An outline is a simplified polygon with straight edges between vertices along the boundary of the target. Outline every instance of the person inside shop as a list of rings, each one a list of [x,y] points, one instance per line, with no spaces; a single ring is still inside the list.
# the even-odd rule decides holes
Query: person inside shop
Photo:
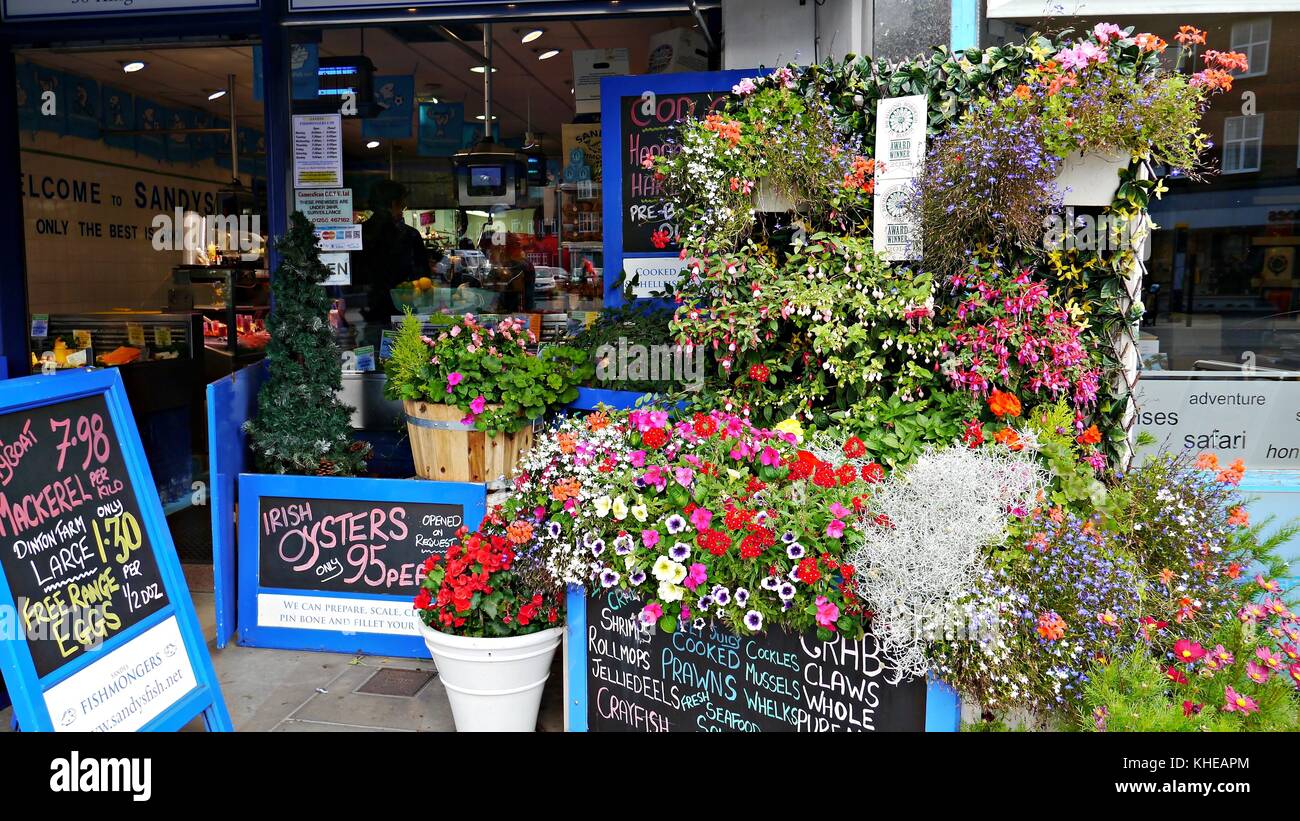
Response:
[[[523,251],[519,236],[513,232],[506,232],[504,245],[494,247],[493,266],[498,273],[502,286],[499,304],[500,310],[504,312],[530,312],[534,310],[536,272],[534,266],[527,259]]]
[[[431,265],[423,239],[417,230],[404,222],[403,213],[406,207],[407,193],[404,186],[394,180],[381,180],[372,186],[369,198],[371,214],[362,227],[362,250],[356,253],[354,261],[358,283],[364,285],[368,303],[361,313],[367,324],[367,336],[377,338],[381,330],[390,326],[391,318],[399,312],[391,297],[391,290],[402,282],[413,281],[431,276]]]

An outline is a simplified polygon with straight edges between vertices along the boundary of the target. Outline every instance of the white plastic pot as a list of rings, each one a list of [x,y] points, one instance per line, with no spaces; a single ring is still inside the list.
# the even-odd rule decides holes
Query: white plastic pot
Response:
[[[1111,206],[1120,183],[1119,172],[1129,165],[1129,155],[1122,153],[1085,152],[1071,155],[1065,159],[1055,182],[1063,197],[1063,206]]]
[[[440,679],[447,693],[458,732],[530,732],[535,731],[543,688],[549,676],[552,660],[563,635],[563,627],[550,628],[532,634],[499,638],[474,638],[444,634],[421,624],[421,632],[426,645],[436,663]]]

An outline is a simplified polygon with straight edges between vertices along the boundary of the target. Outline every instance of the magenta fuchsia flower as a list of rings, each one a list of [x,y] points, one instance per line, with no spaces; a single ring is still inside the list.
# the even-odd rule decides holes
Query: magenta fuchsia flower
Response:
[[[640,468],[644,466],[646,457],[646,451],[642,450],[637,450],[629,453],[628,458],[629,463],[634,467]]]
[[[1258,704],[1250,697],[1239,693],[1230,686],[1225,686],[1225,704],[1223,709],[1228,712],[1240,712],[1244,714],[1250,714],[1259,710]]]
[[[681,487],[689,488],[694,480],[694,472],[691,468],[679,467],[674,470],[674,479]]]
[[[847,518],[850,514],[852,512],[837,501],[831,504],[830,511],[836,519],[842,519]]]
[[[777,450],[769,446],[764,448],[760,455],[760,462],[765,466],[774,467],[779,465],[780,461],[780,455]]]
[[[658,531],[653,529],[642,530],[642,540],[644,545],[648,548],[652,549],[660,542],[660,535]]]
[[[815,601],[816,611],[816,623],[820,626],[832,630],[836,629],[835,623],[839,617],[839,609],[837,605],[829,600],[826,596],[818,596]]]

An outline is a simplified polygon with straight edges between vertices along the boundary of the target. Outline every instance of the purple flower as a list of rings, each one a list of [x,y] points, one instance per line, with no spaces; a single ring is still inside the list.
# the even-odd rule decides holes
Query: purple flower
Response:
[[[687,558],[690,554],[690,549],[689,545],[679,541],[672,546],[669,551],[669,557],[676,561],[680,562]]]
[[[676,513],[667,518],[665,523],[668,533],[674,535],[680,533],[685,530],[687,523],[686,519]]]
[[[806,552],[802,544],[798,542],[793,542],[787,546],[787,555],[790,559],[795,560],[802,559]]]
[[[750,610],[745,613],[743,619],[744,623],[747,628],[752,631],[756,631],[761,630],[763,622],[762,614],[755,610]]]
[[[618,584],[620,580],[620,574],[610,568],[604,568],[600,574],[600,583],[603,588],[611,588]]]
[[[631,571],[628,580],[631,585],[635,586],[639,586],[644,583],[647,577],[645,571],[639,568]]]

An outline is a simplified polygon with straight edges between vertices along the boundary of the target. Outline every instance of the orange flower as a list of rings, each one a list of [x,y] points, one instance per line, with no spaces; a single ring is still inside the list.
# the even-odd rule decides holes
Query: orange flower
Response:
[[[1101,434],[1096,424],[1092,424],[1075,439],[1080,445],[1093,445],[1098,444],[1101,440]]]
[[[587,416],[586,423],[588,430],[592,432],[598,432],[607,427],[611,421],[609,415],[602,411],[598,411]]]
[[[1238,505],[1230,509],[1227,521],[1229,525],[1236,526],[1244,526],[1248,524],[1249,518],[1247,511],[1242,506]]]
[[[1216,476],[1216,481],[1227,484],[1235,485],[1240,483],[1244,475],[1245,471],[1244,461],[1240,458],[1233,461],[1228,467],[1219,472]]]
[[[1048,612],[1039,615],[1037,622],[1037,633],[1043,638],[1053,641],[1063,638],[1067,626],[1065,621],[1055,612]]]
[[[1022,410],[1021,402],[1015,395],[994,389],[987,400],[990,410],[1000,418],[1008,416],[1019,417]]]
[[[1205,32],[1190,25],[1181,25],[1175,38],[1182,46],[1201,45],[1206,44],[1206,36]]]
[[[1159,577],[1162,584],[1167,587],[1170,585],[1174,577],[1174,573],[1170,568],[1165,568],[1160,571]]]
[[[556,483],[552,488],[551,495],[554,500],[562,502],[570,498],[575,498],[580,494],[581,486],[577,479],[569,479]]]
[[[521,545],[527,542],[532,538],[533,532],[533,528],[532,524],[524,520],[519,520],[508,525],[506,529],[507,536],[511,542],[517,545]]]
[[[1016,97],[1022,100],[1029,100],[1031,96],[1031,90],[1029,86],[1025,84],[1018,85],[1013,92]]]
[[[1017,452],[1023,450],[1023,445],[1017,432],[1009,426],[998,431],[994,436],[994,441],[1000,444],[1006,445],[1010,451]]]
[[[1167,47],[1167,42],[1158,36],[1150,33],[1141,33],[1134,38],[1136,43],[1143,51],[1163,52]]]
[[[557,440],[560,450],[563,454],[570,455],[575,452],[577,438],[576,434],[567,432],[558,434]]]
[[[1196,468],[1202,470],[1219,470],[1219,465],[1217,455],[1207,452],[1203,452],[1198,455],[1195,465]]]

